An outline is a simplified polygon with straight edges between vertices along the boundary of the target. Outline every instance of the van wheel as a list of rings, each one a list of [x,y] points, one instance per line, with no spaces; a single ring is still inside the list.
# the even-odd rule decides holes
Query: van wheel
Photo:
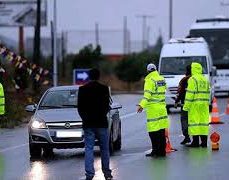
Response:
[[[45,157],[49,157],[54,155],[53,150],[53,148],[49,147],[45,147],[47,148],[43,148],[43,154]]]

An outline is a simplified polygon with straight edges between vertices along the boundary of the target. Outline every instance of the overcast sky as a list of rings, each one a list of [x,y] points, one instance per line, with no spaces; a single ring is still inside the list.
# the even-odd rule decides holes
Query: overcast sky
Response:
[[[140,40],[142,37],[142,19],[135,16],[138,15],[152,15],[155,17],[147,20],[147,24],[150,28],[150,43],[154,42],[161,30],[165,42],[168,40],[168,20],[169,0],[113,0],[115,1],[107,0],[57,0],[58,28],[58,32],[75,29],[78,30],[93,30],[95,26],[95,22],[99,23],[99,28],[104,29],[123,29],[123,17],[127,15],[128,23],[128,27],[131,32],[131,36],[133,40]],[[188,30],[196,18],[203,18],[214,17],[217,15],[223,15],[228,16],[229,12],[229,6],[225,7],[220,6],[221,1],[227,2],[228,0],[173,0],[173,31],[174,37],[183,37],[188,34]],[[6,28],[0,27],[0,34],[16,39],[17,37],[17,28]],[[53,0],[48,0],[48,21],[52,20],[53,10]],[[48,23],[48,26],[42,28],[42,36],[50,36],[50,27]],[[32,36],[33,34],[32,28],[26,28],[25,32],[27,36]]]

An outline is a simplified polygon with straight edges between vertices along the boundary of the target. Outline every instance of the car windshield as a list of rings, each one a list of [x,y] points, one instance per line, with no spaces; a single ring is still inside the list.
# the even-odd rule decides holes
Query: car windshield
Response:
[[[160,74],[163,75],[184,75],[186,71],[186,66],[191,64],[193,62],[197,62],[201,64],[203,68],[203,73],[206,74],[208,73],[207,66],[206,57],[204,56],[193,56],[191,57],[165,57],[161,59]]]
[[[65,108],[76,108],[77,106],[77,99],[78,91],[76,90],[58,90],[54,91],[51,91],[47,92],[41,101],[40,106],[39,104],[39,109],[48,109]]]

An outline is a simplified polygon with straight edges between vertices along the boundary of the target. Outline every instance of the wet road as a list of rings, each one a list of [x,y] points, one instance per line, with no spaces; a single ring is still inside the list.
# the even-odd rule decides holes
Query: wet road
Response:
[[[170,130],[170,139],[174,148],[179,150],[171,153],[165,158],[151,158],[145,157],[145,153],[150,149],[150,142],[147,134],[145,130],[145,113],[136,114],[136,105],[141,97],[138,95],[119,95],[114,97],[114,101],[121,103],[123,107],[120,113],[122,120],[122,150],[114,154],[111,158],[111,167],[113,171],[114,179],[121,180],[150,180],[154,179],[158,180],[189,179],[213,180],[217,179],[228,179],[229,153],[229,116],[222,114],[225,111],[227,100],[226,98],[218,98],[218,106],[220,111],[221,119],[225,123],[221,125],[211,125],[211,133],[215,130],[221,134],[220,150],[216,152],[212,152],[210,146],[206,149],[200,148],[196,149],[184,147],[179,144],[182,139],[180,127],[179,115],[179,111],[174,112],[169,115],[171,123]],[[21,179],[44,180],[80,179],[84,179],[84,153],[83,149],[60,150],[54,150],[55,154],[54,158],[49,159],[45,158],[37,160],[30,160],[29,155],[27,129],[25,124],[23,127],[7,130],[0,130],[0,160],[3,159],[4,163],[4,167],[2,179]],[[95,163],[96,175],[94,179],[103,180],[103,176],[100,167],[99,149],[95,149],[96,158]]]

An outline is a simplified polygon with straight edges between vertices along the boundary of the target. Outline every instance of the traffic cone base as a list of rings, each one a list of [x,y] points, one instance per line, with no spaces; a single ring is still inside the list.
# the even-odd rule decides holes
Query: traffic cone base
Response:
[[[165,148],[166,153],[170,153],[171,152],[177,151],[177,149],[174,149],[171,144],[169,138],[169,136],[168,129],[165,129],[165,133],[166,143],[166,150]]]
[[[172,148],[171,144],[169,140],[169,139],[166,138],[166,153],[168,153],[173,152],[178,150],[173,148]]]

